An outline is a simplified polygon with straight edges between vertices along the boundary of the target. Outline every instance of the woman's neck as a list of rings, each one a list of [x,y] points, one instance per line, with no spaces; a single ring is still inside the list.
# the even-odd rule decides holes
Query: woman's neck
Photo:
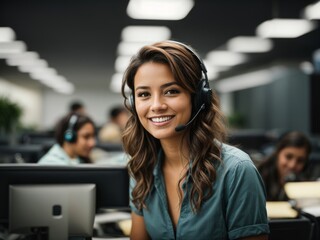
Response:
[[[161,141],[161,145],[164,153],[164,167],[176,168],[180,168],[182,167],[184,168],[189,161],[189,150],[185,141],[184,140],[183,145],[181,148],[180,141]]]

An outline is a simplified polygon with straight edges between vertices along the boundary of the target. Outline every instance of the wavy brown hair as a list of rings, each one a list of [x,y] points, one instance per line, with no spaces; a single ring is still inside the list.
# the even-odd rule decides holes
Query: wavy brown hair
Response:
[[[157,161],[157,154],[161,148],[160,141],[154,137],[144,129],[139,120],[134,106],[128,105],[128,97],[125,90],[126,86],[130,88],[134,99],[134,79],[139,67],[148,62],[153,62],[165,64],[170,68],[176,81],[191,94],[192,100],[194,100],[199,83],[202,78],[202,72],[199,61],[195,55],[182,44],[169,41],[164,41],[143,47],[132,59],[123,77],[122,90],[122,94],[125,99],[125,105],[132,114],[128,121],[123,134],[123,139],[124,149],[131,157],[128,163],[128,169],[131,177],[137,182],[132,191],[132,201],[139,210],[146,207],[145,201],[153,186],[153,170]],[[184,131],[182,139],[187,142],[188,148],[190,150],[188,158],[191,162],[189,172],[191,176],[192,185],[189,198],[194,211],[199,211],[202,203],[212,196],[213,192],[213,184],[216,178],[216,167],[221,161],[221,143],[225,141],[226,134],[225,127],[225,122],[219,107],[219,102],[216,93],[212,91],[212,101]],[[180,180],[179,184],[186,177],[187,173]],[[199,109],[192,109],[193,113]],[[180,193],[180,201],[182,197]]]

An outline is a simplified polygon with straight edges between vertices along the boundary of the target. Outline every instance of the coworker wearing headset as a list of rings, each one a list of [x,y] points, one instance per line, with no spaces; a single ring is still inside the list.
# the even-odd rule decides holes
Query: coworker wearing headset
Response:
[[[132,113],[123,135],[124,149],[131,157],[127,166],[131,176],[130,187],[130,204],[132,211],[132,220],[131,239],[267,239],[269,231],[263,182],[257,170],[247,154],[236,148],[223,143],[226,135],[222,114],[220,110],[217,95],[210,89],[205,66],[196,53],[187,45],[172,41],[164,41],[143,47],[131,60],[123,79],[122,91],[127,107]],[[125,91],[127,84],[133,93],[128,96]]]
[[[94,123],[88,116],[82,115],[76,113],[72,113],[61,119],[56,128],[56,139],[57,143],[53,145],[49,151],[39,160],[39,164],[66,165],[72,165],[81,163],[85,159],[89,159],[90,152],[94,148],[96,140],[95,139],[95,127]]]

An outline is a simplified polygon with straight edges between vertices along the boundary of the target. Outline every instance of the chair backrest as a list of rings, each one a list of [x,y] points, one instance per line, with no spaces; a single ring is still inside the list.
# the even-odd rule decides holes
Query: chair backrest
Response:
[[[302,217],[295,219],[280,219],[270,220],[269,223],[270,231],[269,240],[282,240],[286,239],[295,240],[313,240],[313,238],[314,224],[308,219],[302,216]]]

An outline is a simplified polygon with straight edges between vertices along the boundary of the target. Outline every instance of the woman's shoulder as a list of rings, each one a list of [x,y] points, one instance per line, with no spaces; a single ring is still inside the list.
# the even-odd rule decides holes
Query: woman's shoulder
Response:
[[[222,158],[223,162],[227,161],[231,159],[237,159],[241,161],[251,161],[251,159],[249,155],[240,149],[234,146],[228,145],[230,144],[223,143],[222,146]]]
[[[242,171],[247,171],[244,169],[254,169],[256,168],[252,160],[248,154],[237,147],[226,144],[222,144],[222,163],[224,167],[222,167],[226,170],[229,170],[234,169],[232,170],[238,169],[238,170],[242,169]]]
[[[61,165],[66,165],[68,161],[68,160],[59,144],[54,144],[50,150],[38,161],[38,164],[44,164]]]

